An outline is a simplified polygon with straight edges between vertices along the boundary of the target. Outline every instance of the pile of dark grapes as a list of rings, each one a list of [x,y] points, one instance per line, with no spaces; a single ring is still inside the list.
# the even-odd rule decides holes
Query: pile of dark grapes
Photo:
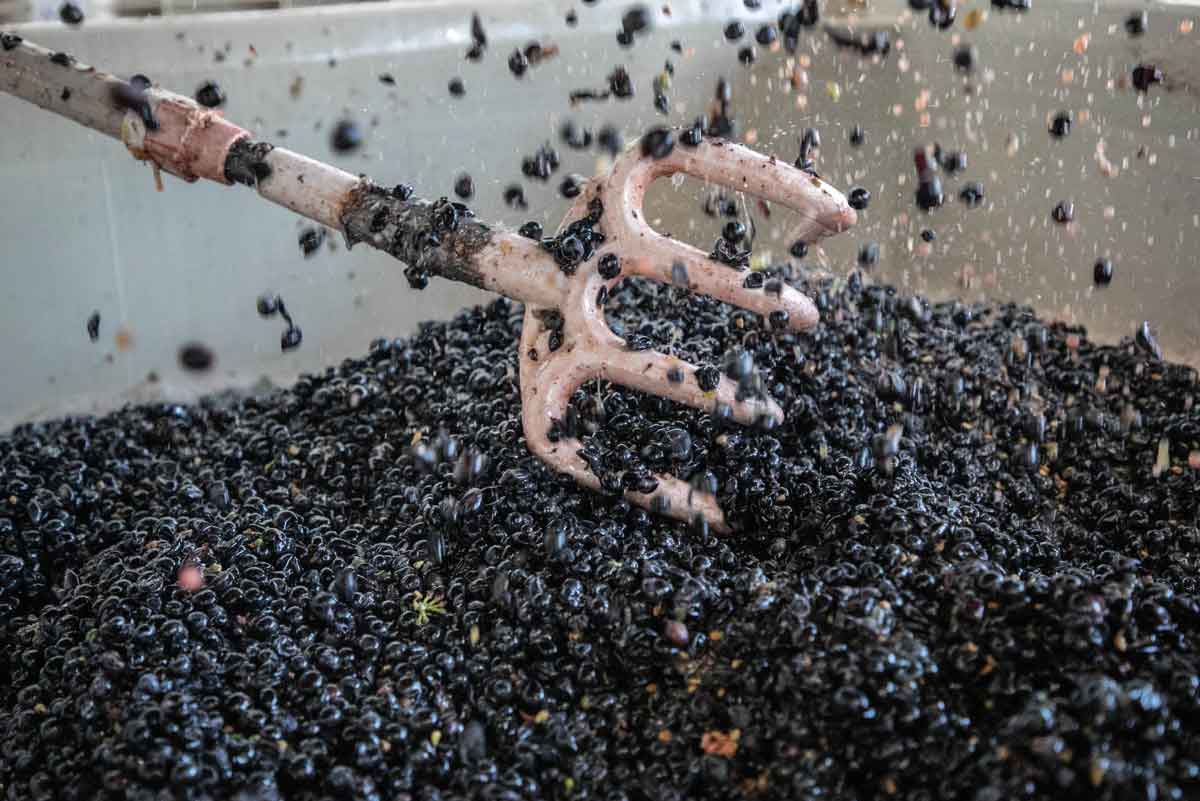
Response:
[[[610,294],[608,313],[624,330],[711,368],[745,351],[788,419],[770,433],[739,427],[662,400],[591,383],[574,398],[586,444],[609,469],[667,471],[712,487],[739,533],[723,538],[653,517],[619,498],[581,490],[541,465],[524,447],[515,374],[521,308],[504,300],[461,313],[264,397],[215,397],[194,406],[156,405],[22,426],[0,439],[0,788],[4,799],[611,799],[1184,799],[1200,795],[1200,553],[1196,371],[1160,361],[1133,341],[1099,347],[1079,329],[1044,322],[1022,307],[927,303],[851,277],[805,285],[822,309],[822,326],[805,335],[774,331],[757,317],[676,290],[628,284]]]

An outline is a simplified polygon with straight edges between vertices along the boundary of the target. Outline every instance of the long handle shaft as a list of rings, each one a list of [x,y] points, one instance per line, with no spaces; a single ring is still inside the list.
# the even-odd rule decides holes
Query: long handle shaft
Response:
[[[127,83],[114,76],[76,62],[67,55],[57,56],[52,52],[22,40],[14,34],[0,33],[0,89],[56,114],[69,118],[80,124],[119,140],[126,109],[115,104],[114,100],[128,87]],[[38,62],[46,64],[45,68],[33,68]]]
[[[260,196],[326,226],[344,232],[349,243],[365,242],[405,262],[410,283],[419,288],[434,274],[500,293],[521,301],[556,307],[565,295],[564,277],[548,256],[529,240],[495,231],[475,219],[461,207],[444,200],[435,203],[384,190],[368,180],[292,151],[253,140],[249,132],[187,98],[152,86],[139,75],[127,81],[7,33],[0,33],[0,90],[111,137],[121,140],[134,157],[190,182],[203,178],[225,184],[239,183],[255,187]]]

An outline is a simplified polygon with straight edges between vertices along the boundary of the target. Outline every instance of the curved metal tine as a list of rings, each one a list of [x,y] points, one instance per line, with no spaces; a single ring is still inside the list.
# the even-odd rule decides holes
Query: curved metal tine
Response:
[[[716,412],[721,405],[729,406],[731,419],[745,425],[754,424],[765,415],[780,424],[784,413],[772,399],[737,399],[737,384],[722,374],[715,389],[707,391],[700,389],[695,376],[698,366],[680,358],[654,350],[630,351],[623,340],[615,335],[603,321],[603,311],[596,305],[594,289],[605,283],[598,275],[588,280],[581,291],[572,292],[569,296],[571,307],[582,310],[581,319],[586,322],[580,333],[591,346],[591,373],[637,391],[666,398],[708,412]],[[798,297],[807,301],[801,293],[795,292]],[[736,275],[732,269],[725,271]]]
[[[547,334],[538,330],[537,311],[531,308],[526,311],[521,339],[520,384],[523,428],[529,448],[559,472],[566,473],[582,485],[599,490],[599,479],[577,453],[581,443],[574,439],[562,439],[553,443],[548,434],[553,423],[564,419],[572,395],[582,384],[593,376],[591,366],[579,358],[561,351],[549,354],[546,345]]]
[[[816,177],[734,143],[707,140],[694,149],[677,146],[669,156],[653,161],[628,155],[614,169],[613,181],[621,181],[620,209],[614,210],[609,225],[620,225],[616,244],[626,246],[638,255],[627,264],[628,271],[664,283],[682,286],[765,316],[778,309],[787,313],[786,324],[797,330],[807,330],[816,324],[820,316],[810,299],[781,281],[772,285],[773,291],[744,288],[745,272],[710,259],[703,251],[655,232],[646,222],[643,205],[646,188],[657,178],[680,172],[784,205],[802,216],[797,238],[810,242],[845,230],[856,222],[856,215],[840,191]]]
[[[553,421],[564,419],[571,396],[586,380],[601,376],[600,366],[585,357],[560,350],[534,360],[530,353],[546,354],[547,333],[539,330],[536,310],[530,307],[526,314],[521,344],[520,381],[522,400],[523,427],[529,449],[552,469],[568,475],[579,484],[594,490],[600,490],[600,480],[578,453],[583,444],[576,438],[564,438],[552,443],[548,434]],[[628,491],[623,494],[627,500],[650,511],[688,523],[698,515],[704,518],[710,528],[721,534],[730,530],[714,496],[696,492],[685,482],[669,475],[655,474],[659,485],[654,492],[646,494]],[[600,348],[602,362],[621,352],[604,343]],[[645,391],[660,395],[671,384],[664,384]]]
[[[765,156],[738,144],[719,139],[707,139],[693,149],[679,144],[663,159],[651,160],[634,153],[627,153],[614,169],[614,178],[618,172],[625,187],[624,199],[625,212],[641,211],[645,192],[649,185],[658,178],[680,172],[739,192],[743,192],[784,206],[796,212],[804,221],[798,237],[810,242],[844,231],[855,224],[857,216],[841,192],[818,177],[769,156]],[[635,227],[645,226],[644,218],[635,216],[627,220]]]

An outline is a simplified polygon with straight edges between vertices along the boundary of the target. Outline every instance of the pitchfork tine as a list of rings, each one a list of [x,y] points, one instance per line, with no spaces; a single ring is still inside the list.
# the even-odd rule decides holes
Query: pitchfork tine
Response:
[[[564,220],[563,228],[588,213],[589,203],[599,198],[603,206],[599,224],[607,239],[597,255],[617,255],[623,275],[634,274],[702,293],[766,316],[780,309],[787,313],[786,324],[799,331],[811,328],[818,320],[817,308],[802,293],[781,283],[776,294],[743,286],[746,272],[715,262],[697,249],[658,234],[646,223],[643,204],[646,189],[656,178],[681,172],[777,202],[797,212],[802,219],[800,238],[810,242],[841,231],[853,224],[857,217],[841,193],[818,178],[729,142],[709,140],[694,148],[676,147],[668,157],[654,160],[641,156],[635,146],[621,155],[607,175],[593,180]],[[542,330],[543,306],[528,306],[521,349],[523,420],[528,446],[553,468],[568,474],[584,485],[598,490],[600,482],[577,452],[582,443],[566,436],[551,443],[549,431],[565,417],[571,394],[585,381],[596,377],[708,411],[727,405],[731,418],[747,425],[766,417],[781,423],[784,413],[772,399],[738,399],[735,384],[723,376],[715,390],[705,392],[696,384],[695,367],[672,356],[651,351],[631,352],[608,327],[597,299],[601,287],[614,285],[621,277],[603,279],[593,266],[584,265],[571,280],[562,308],[561,347],[549,350],[549,333]],[[725,532],[730,529],[713,496],[695,493],[683,480],[658,474],[658,486],[652,493],[625,492],[631,502],[684,521],[701,514],[713,530]],[[668,380],[669,371],[683,374],[682,383]]]

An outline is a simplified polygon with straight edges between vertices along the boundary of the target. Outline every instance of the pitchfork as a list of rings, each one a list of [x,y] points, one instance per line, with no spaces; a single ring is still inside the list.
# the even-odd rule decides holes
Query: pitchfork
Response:
[[[520,389],[527,446],[550,467],[597,491],[601,481],[578,453],[582,444],[561,429],[572,393],[594,377],[712,412],[720,409],[742,424],[783,420],[783,411],[770,397],[739,395],[737,383],[724,376],[707,392],[697,383],[695,366],[661,352],[632,350],[605,323],[602,305],[608,289],[627,276],[639,276],[688,289],[766,316],[772,312],[794,330],[805,331],[818,323],[818,312],[807,296],[779,281],[747,289],[744,270],[715,261],[699,250],[655,232],[646,221],[642,206],[646,189],[656,178],[682,173],[789,207],[801,216],[797,238],[809,243],[852,226],[857,217],[841,193],[814,175],[727,141],[707,137],[691,147],[681,142],[660,159],[644,154],[636,143],[618,156],[608,173],[590,180],[565,218],[560,230],[591,215],[603,238],[591,258],[567,272],[538,241],[484,226],[457,203],[421,201],[400,187],[390,191],[327,164],[251,138],[249,132],[187,98],[155,87],[138,75],[128,82],[8,34],[0,34],[0,89],[122,141],[135,157],[189,182],[201,179],[254,186],[260,196],[343,233],[351,245],[363,241],[407,263],[410,282],[421,285],[428,275],[438,275],[496,292],[526,304],[520,348]],[[714,497],[673,476],[658,475],[652,492],[626,491],[628,501],[679,520],[701,519],[717,532],[730,530]],[[561,325],[545,325],[548,311]]]

